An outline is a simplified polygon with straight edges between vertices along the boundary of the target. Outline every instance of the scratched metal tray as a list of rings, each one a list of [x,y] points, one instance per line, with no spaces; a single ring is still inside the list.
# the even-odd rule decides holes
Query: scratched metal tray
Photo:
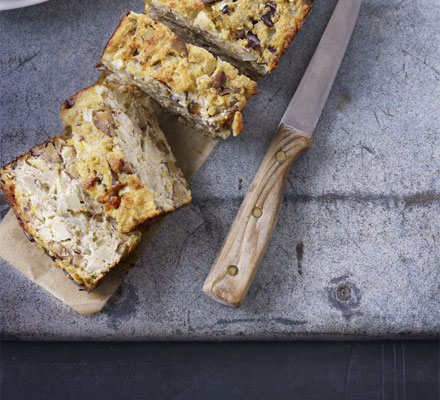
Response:
[[[3,338],[116,340],[179,339],[372,338],[398,336],[430,336],[440,332],[439,276],[440,180],[440,121],[437,113],[440,108],[440,37],[432,34],[440,17],[440,10],[435,0],[413,2],[365,0],[347,53],[316,132],[311,150],[300,159],[291,175],[277,230],[245,303],[238,309],[224,308],[205,296],[200,288],[290,97],[298,84],[336,2],[316,1],[312,14],[276,72],[260,82],[261,95],[253,99],[245,113],[246,130],[241,137],[221,142],[192,182],[193,204],[168,218],[154,240],[102,313],[91,317],[80,316],[35,285],[1,260],[0,265],[0,327]],[[97,0],[93,2],[58,0],[30,8],[0,13],[0,111],[1,131],[0,160],[2,164],[59,131],[58,110],[61,101],[97,78],[93,68],[109,35],[126,9],[142,10],[141,1]]]

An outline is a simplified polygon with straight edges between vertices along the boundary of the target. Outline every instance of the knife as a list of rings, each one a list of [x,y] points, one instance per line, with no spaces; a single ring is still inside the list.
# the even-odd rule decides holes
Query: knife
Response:
[[[297,157],[311,145],[311,138],[339,68],[356,22],[362,0],[339,0],[309,65],[280,123],[276,134],[256,174],[220,251],[204,283],[203,291],[220,303],[231,306],[238,306],[245,298],[259,264],[265,253],[277,221],[288,173]]]

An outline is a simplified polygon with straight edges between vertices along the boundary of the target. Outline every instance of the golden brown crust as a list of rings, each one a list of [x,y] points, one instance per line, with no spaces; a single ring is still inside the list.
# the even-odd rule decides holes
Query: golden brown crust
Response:
[[[279,50],[276,52],[276,56],[269,65],[269,72],[275,70],[280,60],[290,45],[292,41],[297,34],[300,30],[305,22],[309,13],[310,13],[312,6],[314,0],[302,0],[305,5],[301,10],[301,12],[298,17],[295,24],[292,24],[291,29],[287,30],[285,36],[280,42]]]
[[[15,196],[15,186],[10,182],[5,181],[5,182],[1,181],[1,188],[4,194],[6,201],[10,204],[20,226],[27,234],[26,237],[33,238],[31,229],[29,228],[22,215],[18,206]]]
[[[64,170],[66,164],[62,161],[61,150],[68,147],[67,136],[57,136],[34,148],[30,151],[18,157],[0,170],[0,178],[1,188],[19,223],[29,240],[33,241],[37,247],[51,257],[55,266],[63,268],[77,284],[89,290],[93,290],[110,271],[128,254],[135,248],[140,239],[140,232],[124,236],[116,231],[115,227],[111,228],[115,235],[109,234],[109,239],[118,241],[125,248],[119,256],[112,255],[112,262],[90,269],[88,264],[84,263],[84,258],[76,258],[68,254],[68,250],[75,250],[74,255],[81,254],[73,247],[66,247],[64,240],[58,242],[54,239],[49,240],[42,235],[42,229],[48,226],[37,222],[44,218],[44,212],[48,212],[50,206],[44,201],[45,208],[42,214],[42,205],[32,200],[32,195],[21,180],[32,177],[28,172],[17,172],[22,168],[28,168],[24,171],[29,171],[34,167],[47,172],[47,168],[52,168],[53,177],[61,177],[62,170],[66,172],[69,180],[66,184],[71,187],[75,179],[69,175],[70,169]],[[99,213],[99,205],[82,211],[85,217],[88,213]],[[47,148],[56,149],[59,144],[58,152],[53,159],[48,157]],[[104,228],[104,232],[109,232],[107,222],[103,222],[100,229]],[[48,178],[47,182],[56,186],[54,179]],[[58,200],[64,193],[58,192]],[[32,178],[35,183],[37,178]],[[81,234],[86,235],[88,231]],[[37,160],[41,162],[36,164]],[[88,226],[97,226],[92,224]]]
[[[252,0],[248,1],[222,0],[207,1],[195,0],[146,0],[146,12],[165,23],[172,24],[187,29],[191,29],[196,33],[195,38],[202,37],[204,42],[216,44],[211,49],[220,55],[225,55],[234,62],[237,67],[245,69],[247,61],[251,74],[260,76],[275,69],[280,59],[296,34],[303,24],[311,9],[312,1],[308,0]]]
[[[97,69],[101,69],[105,66],[102,63],[102,59],[106,51],[114,37],[116,33],[120,28],[122,23],[124,22],[126,18],[130,13],[130,11],[127,11],[123,16],[116,27],[106,44],[101,54],[101,56],[99,61],[96,65]],[[106,71],[104,71],[98,79],[96,83],[105,83],[105,79]]]
[[[47,144],[53,142],[58,136],[52,138],[47,140],[41,144],[35,147],[28,152],[21,155],[16,158],[11,162],[0,169],[0,187],[4,194],[6,200],[10,205],[15,215],[20,226],[25,232],[27,239],[33,238],[34,233],[31,228],[26,221],[26,216],[23,212],[23,210],[18,203],[15,194],[15,185],[9,178],[6,174],[7,171],[14,168],[17,164],[23,161],[31,155],[32,153],[44,148]]]
[[[190,202],[191,197],[182,173],[175,165],[175,160],[155,117],[149,100],[146,95],[133,85],[122,85],[116,89],[106,84],[96,84],[77,93],[62,105],[61,117],[66,126],[72,130],[73,141],[78,157],[78,170],[83,182],[83,189],[104,206],[106,213],[117,221],[119,230],[124,233],[131,232],[149,220],[173,211]],[[144,161],[144,167],[133,168],[133,162],[145,158],[151,162]]]
[[[164,25],[143,15],[131,12],[125,15],[105,48],[99,65],[108,69],[123,82],[134,83],[160,103],[171,108],[173,103],[175,107],[174,112],[182,114],[188,120],[195,119],[214,136],[228,137],[234,114],[243,109],[247,101],[256,91],[256,83],[238,72],[233,66],[215,57],[204,49],[184,42]]]

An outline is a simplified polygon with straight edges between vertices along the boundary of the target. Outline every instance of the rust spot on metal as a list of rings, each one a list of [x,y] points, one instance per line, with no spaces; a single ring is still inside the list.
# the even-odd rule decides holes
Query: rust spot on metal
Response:
[[[353,317],[361,315],[361,311],[359,309],[362,297],[362,292],[353,281],[349,274],[344,274],[344,275],[331,279],[330,284],[327,288],[328,299],[331,306],[340,311],[344,319],[348,321]]]
[[[408,196],[404,198],[404,202],[406,206],[422,206],[437,200],[440,200],[440,195],[433,192],[424,192],[420,193],[417,193],[413,195]]]
[[[344,283],[339,286],[338,287],[336,291],[336,295],[338,299],[339,300],[345,302],[350,300],[351,298],[351,290],[350,286],[346,283]]]
[[[302,275],[302,262],[304,251],[304,246],[302,242],[299,242],[296,246],[296,256],[298,264],[297,265],[299,275]]]
[[[349,104],[352,101],[350,93],[348,91],[344,91],[341,93],[340,100],[338,106],[338,110],[341,111],[342,111],[345,109],[345,105]]]

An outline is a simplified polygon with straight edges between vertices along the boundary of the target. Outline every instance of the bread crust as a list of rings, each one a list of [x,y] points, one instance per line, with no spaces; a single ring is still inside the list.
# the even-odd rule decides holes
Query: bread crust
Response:
[[[238,2],[233,0],[212,1],[190,0],[145,0],[145,12],[165,24],[189,35],[196,44],[207,46],[213,53],[226,59],[245,73],[254,78],[260,77],[274,70],[277,66],[282,56],[301,27],[310,11],[313,1],[309,0],[242,0]]]
[[[241,112],[250,97],[256,93],[257,84],[246,76],[240,75],[236,68],[228,63],[216,58],[205,49],[186,43],[163,24],[152,20],[145,15],[132,12],[123,17],[103,53],[98,66],[110,70],[113,77],[124,83],[129,83],[137,85],[159,103],[193,124],[200,130],[211,136],[225,138],[229,136],[235,112]],[[240,134],[241,130],[232,129],[234,135]]]
[[[56,145],[57,140],[67,144],[68,138],[64,135],[58,135],[35,147],[28,152],[21,155],[0,170],[0,185],[6,200],[10,205],[17,219],[27,238],[34,243],[38,248],[46,253],[53,261],[55,266],[63,269],[76,284],[89,291],[94,290],[108,273],[124,258],[135,249],[140,240],[141,234],[137,232],[123,236],[123,240],[124,250],[121,255],[117,260],[106,267],[94,273],[88,272],[87,265],[79,264],[75,265],[72,261],[72,257],[66,257],[56,251],[56,243],[45,239],[39,235],[38,229],[35,224],[35,217],[32,213],[32,206],[36,206],[31,202],[25,204],[21,202],[13,172],[17,168],[31,160],[38,159],[40,153],[44,151],[49,144]]]
[[[176,210],[189,203],[191,198],[187,183],[181,171],[177,168],[175,159],[157,122],[148,97],[133,85],[121,85],[117,89],[108,84],[99,83],[81,90],[63,103],[60,115],[66,127],[72,130],[75,148],[78,155],[79,172],[83,181],[84,190],[104,206],[106,213],[117,221],[119,230],[124,233],[134,231],[149,221]],[[131,154],[138,152],[138,158],[149,157],[157,163],[146,165],[147,171],[140,171],[133,167],[133,162],[130,158]],[[120,137],[124,134],[128,135],[132,145],[128,144],[124,147]],[[121,114],[129,118],[132,123],[122,127],[127,118],[116,117]],[[142,179],[140,172],[151,175],[148,182]]]

